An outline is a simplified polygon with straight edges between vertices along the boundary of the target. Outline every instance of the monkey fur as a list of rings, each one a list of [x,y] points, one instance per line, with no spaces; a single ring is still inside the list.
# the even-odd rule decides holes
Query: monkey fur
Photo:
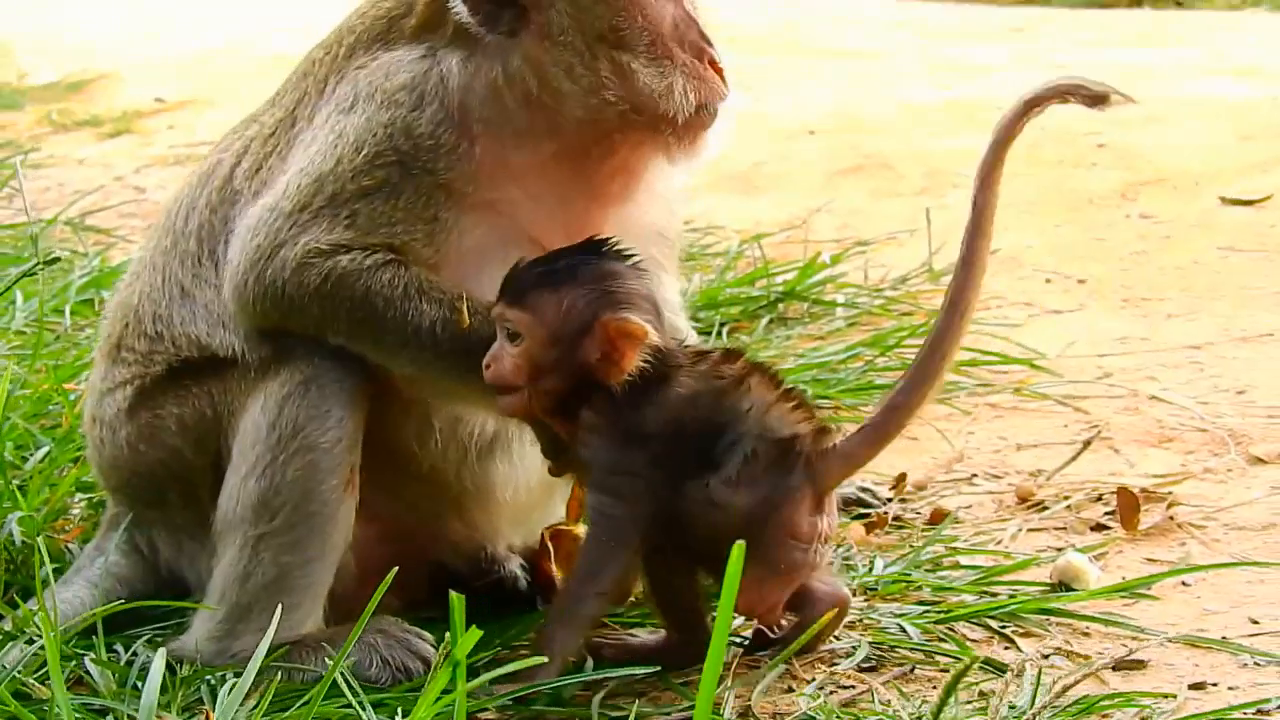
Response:
[[[538,635],[534,650],[550,659],[528,675],[532,681],[558,676],[607,609],[609,595],[633,560],[639,557],[649,598],[666,628],[657,634],[616,633],[591,639],[587,651],[604,661],[686,667],[703,659],[710,632],[698,585],[700,574],[720,581],[732,543],[745,538],[747,553],[735,611],[759,622],[749,649],[791,644],[829,612],[832,619],[800,648],[803,653],[821,645],[844,621],[853,598],[828,569],[830,541],[837,522],[836,488],[894,441],[939,385],[968,327],[985,271],[1001,174],[1012,145],[1028,121],[1052,104],[1074,103],[1098,110],[1133,99],[1108,85],[1082,78],[1059,78],[1026,94],[999,122],[976,174],[971,217],[965,230],[959,260],[937,320],[910,367],[879,409],[853,433],[839,440],[800,391],[787,387],[773,370],[733,349],[697,348],[665,340],[659,331],[665,321],[640,261],[610,238],[595,237],[514,264],[501,284],[493,314],[498,333],[482,367],[485,381],[497,391],[500,411],[511,417],[543,421],[561,438],[546,451],[556,464],[571,467],[585,478],[588,531],[576,563]],[[796,618],[784,628],[786,613]]]
[[[529,427],[499,415],[479,371],[494,332],[488,308],[510,263],[596,232],[626,235],[650,264],[664,318],[658,331],[673,342],[695,339],[681,300],[678,271],[680,219],[670,197],[680,168],[696,156],[729,90],[714,46],[685,0],[365,0],[305,57],[271,97],[226,134],[170,201],[108,304],[83,405],[88,456],[108,500],[97,533],[43,599],[62,626],[111,601],[194,595],[204,606],[168,647],[171,657],[213,666],[246,661],[281,605],[275,641],[288,647],[283,660],[305,668],[288,679],[316,678],[390,569],[400,568],[378,611],[350,651],[350,668],[360,681],[395,685],[427,673],[435,655],[434,638],[398,619],[434,605],[446,576],[490,578],[520,594],[527,590],[525,556],[563,511],[570,484],[551,479]]]

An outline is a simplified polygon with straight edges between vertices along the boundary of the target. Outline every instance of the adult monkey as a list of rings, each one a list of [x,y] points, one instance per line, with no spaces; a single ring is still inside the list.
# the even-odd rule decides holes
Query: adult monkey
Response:
[[[110,301],[83,408],[89,456],[109,500],[96,536],[46,597],[64,624],[107,602],[177,593],[204,598],[188,629],[168,645],[172,656],[214,665],[245,660],[266,631],[278,603],[283,607],[276,638],[290,645],[285,661],[320,670],[387,571],[398,565],[397,580],[351,653],[353,673],[368,684],[392,685],[426,673],[435,653],[432,637],[391,616],[414,610],[439,592],[441,570],[465,570],[481,559],[522,584],[521,551],[534,544],[542,527],[560,517],[569,487],[549,478],[531,431],[498,415],[481,379],[481,362],[495,334],[487,304],[512,261],[596,233],[617,233],[636,245],[652,268],[673,338],[693,335],[677,287],[679,219],[668,202],[672,171],[698,148],[728,91],[716,54],[687,0],[366,0],[304,58],[273,96],[226,135],[173,198]]]

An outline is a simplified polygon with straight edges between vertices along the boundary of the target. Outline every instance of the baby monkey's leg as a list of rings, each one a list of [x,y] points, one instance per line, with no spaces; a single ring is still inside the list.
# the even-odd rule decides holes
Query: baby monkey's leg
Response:
[[[829,612],[836,611],[832,618],[797,651],[807,653],[817,649],[843,624],[852,603],[852,597],[848,590],[832,575],[823,572],[816,574],[799,586],[786,602],[786,610],[797,617],[782,633],[776,635],[772,629],[761,626],[756,627],[745,649],[750,654],[774,648],[786,648],[802,636]]]
[[[705,609],[699,593],[697,567],[685,553],[662,553],[647,551],[643,557],[646,593],[665,627],[663,631],[602,633],[588,643],[588,651],[593,657],[611,664],[659,665],[668,669],[682,669],[695,665],[703,659],[710,637]]]
[[[588,516],[593,522],[587,533],[576,564],[553,602],[535,642],[535,653],[548,657],[548,662],[532,668],[521,676],[521,682],[539,682],[557,677],[581,647],[585,638],[608,610],[611,599],[633,565],[630,561],[638,551],[639,540],[636,518],[629,517],[621,505],[600,499],[600,495],[587,492]]]

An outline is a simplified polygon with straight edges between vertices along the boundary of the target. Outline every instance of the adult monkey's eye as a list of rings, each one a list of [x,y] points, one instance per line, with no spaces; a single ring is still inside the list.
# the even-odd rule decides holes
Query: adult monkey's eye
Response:
[[[507,343],[513,346],[517,346],[521,344],[524,338],[520,332],[509,326],[504,325],[503,330],[504,338]]]

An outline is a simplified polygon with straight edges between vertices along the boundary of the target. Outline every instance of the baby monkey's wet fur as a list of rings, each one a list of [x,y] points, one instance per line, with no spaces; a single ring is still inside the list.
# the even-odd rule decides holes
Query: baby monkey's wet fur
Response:
[[[802,650],[816,648],[841,624],[852,601],[848,591],[825,570],[837,517],[834,488],[815,485],[809,460],[836,438],[801,391],[786,385],[773,369],[731,348],[696,348],[660,340],[661,313],[637,259],[612,238],[594,237],[515,266],[501,287],[494,315],[500,333],[485,368],[486,378],[504,394],[505,412],[554,427],[564,443],[543,437],[551,464],[576,472],[587,486],[587,514],[591,527],[574,572],[553,607],[538,645],[552,660],[534,671],[535,679],[555,676],[606,609],[609,591],[625,582],[637,556],[642,563],[649,597],[667,626],[659,635],[615,634],[594,639],[591,653],[606,661],[682,667],[698,662],[705,652],[710,633],[698,585],[700,572],[719,581],[732,543],[742,537],[749,547],[736,611],[762,623],[749,646],[755,650],[793,641],[830,610],[836,615]],[[798,617],[779,637],[772,635],[788,611]]]
[[[573,471],[586,481],[589,529],[577,563],[538,636],[535,649],[550,660],[530,673],[533,680],[557,676],[607,609],[608,600],[639,557],[649,596],[667,629],[650,637],[626,634],[592,640],[592,654],[606,660],[687,667],[703,657],[710,634],[697,583],[700,572],[720,579],[732,543],[745,538],[747,551],[736,611],[760,622],[752,648],[791,643],[831,610],[834,617],[800,649],[809,651],[823,643],[846,617],[852,598],[825,566],[837,517],[834,490],[888,447],[927,402],[945,375],[972,318],[986,268],[1001,174],[1012,144],[1030,120],[1052,105],[1071,103],[1097,110],[1134,101],[1119,90],[1088,78],[1066,77],[1046,82],[1022,97],[999,121],[979,165],[958,262],[936,322],[907,371],[879,408],[855,432],[837,440],[800,391],[787,387],[773,370],[733,349],[694,349],[662,338],[663,315],[636,260],[610,238],[594,237],[514,265],[502,282],[492,315],[499,333],[483,364],[485,381],[500,392],[500,413],[551,426],[559,437],[538,433],[552,466]],[[797,617],[779,636],[772,634],[787,612]]]

